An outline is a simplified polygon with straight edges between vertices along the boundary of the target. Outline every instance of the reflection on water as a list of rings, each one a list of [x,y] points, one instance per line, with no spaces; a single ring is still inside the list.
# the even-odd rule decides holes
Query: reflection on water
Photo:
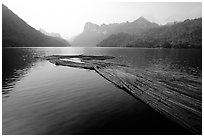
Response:
[[[32,67],[35,60],[31,59],[33,54],[33,50],[16,48],[4,48],[2,53],[3,58],[2,67],[2,82],[3,80],[2,87],[3,98],[6,97],[8,97],[9,94],[8,93],[13,90],[16,82],[18,81],[27,73],[28,69]]]
[[[2,71],[3,75],[3,85],[2,89],[3,95],[2,114],[3,130],[3,134],[189,134],[189,132],[150,108],[141,102],[119,89],[109,82],[104,79],[93,71],[60,66],[56,66],[46,61],[41,60],[37,57],[48,55],[59,54],[64,55],[68,54],[72,55],[76,54],[97,55],[111,55],[117,57],[111,61],[125,64],[144,69],[161,69],[178,71],[182,71],[196,75],[201,75],[202,66],[201,59],[202,54],[200,50],[196,50],[146,49],[102,48],[3,48],[3,67]]]
[[[149,69],[147,68],[156,69],[162,69],[169,70],[180,71],[201,76],[202,64],[202,50],[200,49],[147,49],[121,48],[114,48],[114,50],[111,48],[100,48],[100,50],[96,48],[88,48],[84,49],[85,54],[108,55],[112,55],[118,57],[113,60],[119,63],[127,64],[127,65],[144,69]]]

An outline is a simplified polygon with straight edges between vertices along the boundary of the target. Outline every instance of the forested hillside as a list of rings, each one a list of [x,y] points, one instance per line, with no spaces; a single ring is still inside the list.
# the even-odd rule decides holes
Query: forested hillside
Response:
[[[105,47],[116,47],[120,46],[129,47],[151,47],[172,48],[198,48],[202,47],[202,18],[197,18],[199,19],[189,20],[189,19],[179,23],[175,23],[172,25],[166,25],[151,29],[146,31],[140,35],[138,36],[126,34],[122,34],[113,35],[104,40],[96,46]]]

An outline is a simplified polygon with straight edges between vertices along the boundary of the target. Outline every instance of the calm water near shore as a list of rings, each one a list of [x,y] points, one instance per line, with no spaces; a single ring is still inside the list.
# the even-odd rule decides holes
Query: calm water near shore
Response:
[[[117,57],[111,61],[124,64],[141,69],[154,70],[178,71],[189,74],[201,76],[202,72],[202,49],[148,49],[126,48],[75,48],[70,47],[66,48],[2,48],[3,55],[2,64],[2,124],[3,134],[100,134],[113,134],[117,135],[122,134],[192,134],[186,130],[124,91],[118,88],[93,71],[62,66],[56,66],[44,60],[37,58],[48,55],[73,55],[77,54],[94,55],[109,55]]]

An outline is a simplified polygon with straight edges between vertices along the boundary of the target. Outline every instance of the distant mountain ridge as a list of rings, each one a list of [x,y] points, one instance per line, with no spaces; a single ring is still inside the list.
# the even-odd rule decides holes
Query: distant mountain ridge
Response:
[[[107,25],[105,24],[99,25],[88,22],[85,24],[83,32],[75,38],[71,44],[74,46],[86,46],[90,47],[95,46],[103,40],[113,34],[124,33],[135,35],[138,35],[150,29],[159,27],[159,25],[155,23],[153,23],[149,21],[143,17],[141,17],[136,20],[132,22],[116,23]]]
[[[131,35],[126,33],[120,34],[111,35],[111,36],[105,39],[96,46],[101,47],[146,47],[153,48],[157,47],[162,48],[201,48],[202,46],[202,18],[197,18],[199,19],[194,19],[190,20],[188,19],[184,21],[179,23],[175,22],[169,25],[170,24],[164,25],[156,28],[148,29],[150,30],[144,32],[139,35]]]
[[[40,27],[39,31],[44,34],[48,36],[60,38],[62,39],[61,35],[58,33],[51,32],[51,33],[45,31],[41,28]]]
[[[24,21],[14,13],[10,10],[4,5],[2,3],[2,46],[5,47],[61,47],[70,46],[70,44],[66,41],[60,38],[47,36],[38,31],[30,26]]]

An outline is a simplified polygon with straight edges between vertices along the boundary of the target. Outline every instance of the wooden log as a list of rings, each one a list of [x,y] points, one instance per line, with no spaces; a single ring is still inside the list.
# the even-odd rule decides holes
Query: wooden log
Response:
[[[196,134],[202,134],[202,77],[196,76],[176,72],[160,71],[143,70],[134,68],[128,66],[107,61],[105,59],[112,59],[112,57],[103,56],[86,56],[82,55],[70,56],[62,56],[56,55],[44,58],[57,65],[81,68],[94,70],[103,77],[114,84],[118,87],[124,90],[136,98],[142,101],[157,111],[161,113],[177,123],[191,131]],[[60,60],[67,58],[78,58],[82,59],[84,63],[80,63],[69,61]]]
[[[183,94],[182,90],[177,90],[173,87],[170,89],[157,82],[159,81],[155,81],[149,82],[151,81],[143,79],[137,77],[137,76],[133,77],[132,75],[126,74],[125,73],[125,69],[117,69],[118,67],[110,69],[96,69],[97,72],[104,77],[115,84],[119,86],[117,87],[122,87],[129,91],[135,96],[141,100],[149,105],[156,110],[165,115],[182,126],[190,130],[194,133],[199,134],[201,134],[202,126],[202,117],[201,100],[196,98],[196,96],[192,95],[190,97],[184,94]],[[136,78],[138,82],[134,82]],[[171,93],[171,95],[168,94]]]

